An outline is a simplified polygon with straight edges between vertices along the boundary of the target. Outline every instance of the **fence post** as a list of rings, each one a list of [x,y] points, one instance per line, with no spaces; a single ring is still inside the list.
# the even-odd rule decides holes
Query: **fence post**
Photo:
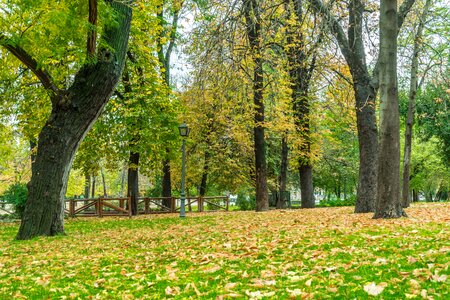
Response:
[[[204,200],[202,196],[200,196],[198,200],[198,208],[199,212],[203,212],[204,211],[203,204],[204,204],[203,200]]]
[[[171,200],[171,211],[172,213],[176,212],[176,204],[175,197],[171,197],[170,202]]]
[[[74,218],[75,206],[74,199],[69,199],[69,216],[73,218]]]
[[[98,215],[101,219],[103,216],[103,198],[98,198]]]
[[[226,211],[229,211],[229,196],[226,196]]]
[[[149,198],[144,198],[144,206],[145,206],[144,210],[144,214],[149,214]]]

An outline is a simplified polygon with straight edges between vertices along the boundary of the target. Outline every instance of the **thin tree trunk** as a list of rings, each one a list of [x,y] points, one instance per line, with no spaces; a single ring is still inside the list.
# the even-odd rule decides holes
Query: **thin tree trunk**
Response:
[[[138,215],[138,205],[139,189],[139,185],[138,176],[139,178],[138,170],[140,155],[140,153],[130,152],[129,162],[128,175],[128,181],[127,196],[131,198],[131,211],[132,215]]]
[[[285,202],[287,179],[288,157],[288,152],[289,150],[287,140],[287,136],[286,134],[282,136],[281,145],[281,163],[280,167],[279,186],[279,194],[277,198],[276,208],[281,209],[285,208],[286,200]]]
[[[126,174],[125,168],[123,168],[121,172],[121,176],[120,193],[120,197],[123,197],[124,195],[125,178]]]
[[[90,194],[90,178],[91,178],[89,174],[86,171],[85,176],[85,180],[84,193],[84,197],[85,199],[89,198]]]
[[[184,3],[183,0],[178,7],[174,5],[170,11],[173,13],[169,36],[169,40],[166,47],[164,47],[164,38],[162,34],[157,37],[158,55],[158,59],[161,70],[161,76],[167,88],[167,97],[168,99],[171,91],[170,80],[170,76],[171,66],[170,61],[172,52],[175,44],[180,13],[180,12]],[[162,192],[162,197],[172,197],[171,188],[171,180],[170,153],[170,148],[166,148],[166,157],[163,161],[163,169]],[[159,21],[160,26],[164,27],[164,13],[165,11],[164,6],[165,2],[163,1],[158,8],[157,16]],[[167,207],[170,207],[172,202],[168,199],[164,199],[162,204]]]
[[[255,162],[256,188],[256,211],[265,211],[269,209],[267,182],[267,172],[265,148],[264,127],[265,109],[263,95],[264,82],[263,81],[263,62],[261,50],[261,29],[260,8],[257,0],[243,0],[245,21],[247,26],[247,36],[250,46],[252,55],[251,56],[253,63],[253,100],[255,109],[254,114],[254,140]]]
[[[170,161],[169,159],[165,159],[163,163],[163,170],[162,191],[162,197],[172,197],[171,188],[171,174]],[[162,201],[163,205],[167,207],[171,207],[171,203],[170,199],[165,199]]]
[[[106,197],[107,197],[107,188],[105,178],[104,172],[102,167],[101,172],[102,181],[103,189],[103,196]]]
[[[406,215],[403,209],[400,197],[400,125],[398,105],[397,64],[397,0],[381,0],[380,11],[380,58],[379,73],[380,95],[380,142],[378,166],[378,190],[374,218],[398,218]]]
[[[412,200],[414,202],[419,202],[419,196],[418,191],[414,189],[413,191],[413,195]]]
[[[93,175],[92,178],[92,185],[91,194],[91,198],[95,198],[96,186],[96,176]]]
[[[422,14],[420,18],[414,41],[413,55],[411,65],[410,80],[409,99],[405,133],[403,164],[402,198],[402,204],[405,208],[410,206],[410,166],[412,147],[412,130],[414,122],[414,118],[416,102],[415,103],[418,86],[418,79],[417,72],[418,74],[419,55],[422,48],[422,41],[423,31],[425,24],[431,1],[427,0]]]
[[[204,197],[206,195],[207,185],[207,181],[209,170],[209,166],[210,154],[208,150],[206,150],[204,156],[204,163],[203,170],[200,187],[199,191],[199,195],[200,197]]]
[[[314,52],[310,53],[307,52],[306,40],[304,34],[301,30],[301,24],[305,22],[305,15],[303,12],[303,1],[299,0],[293,0],[293,12],[297,20],[296,26],[288,28],[287,39],[289,47],[287,48],[289,67],[289,72],[291,83],[293,89],[292,98],[295,122],[297,133],[302,141],[302,145],[300,146],[299,169],[301,194],[302,208],[310,208],[315,206],[313,191],[313,186],[311,156],[310,125],[310,115],[309,88],[312,74],[316,66],[317,46],[321,41],[320,37],[316,42],[316,46],[311,46]],[[290,1],[286,1],[287,8],[290,9]],[[295,47],[291,46],[295,43]]]

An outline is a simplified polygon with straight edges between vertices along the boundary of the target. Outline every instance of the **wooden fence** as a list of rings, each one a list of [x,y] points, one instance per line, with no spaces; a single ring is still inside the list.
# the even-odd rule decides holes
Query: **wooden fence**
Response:
[[[131,217],[131,197],[125,198],[100,198],[78,199],[67,199],[65,212],[69,217],[82,216],[86,217],[91,216],[101,217],[106,216],[126,216]],[[138,199],[138,214],[147,214],[174,213],[180,210],[180,199],[173,197],[143,197]],[[201,212],[210,211],[229,210],[229,197],[225,196],[214,196],[210,197],[186,197],[185,201],[186,211],[194,211]]]
[[[66,200],[66,207],[65,212],[69,217],[82,216],[88,217],[91,216],[103,217],[104,216],[126,216],[131,217],[131,198],[127,197],[128,198],[100,198],[78,199],[70,199]]]

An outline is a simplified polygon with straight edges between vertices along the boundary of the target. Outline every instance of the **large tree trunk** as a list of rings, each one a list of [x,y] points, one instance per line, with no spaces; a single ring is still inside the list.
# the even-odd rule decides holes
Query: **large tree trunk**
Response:
[[[255,162],[256,188],[256,211],[264,211],[269,209],[267,182],[267,170],[266,161],[264,129],[265,108],[264,104],[263,93],[264,84],[263,77],[263,62],[261,50],[261,29],[260,8],[257,0],[243,0],[244,8],[244,13],[247,26],[247,36],[250,46],[252,55],[251,56],[253,63],[253,100],[255,109],[254,114],[254,140]]]
[[[73,84],[66,92],[62,91],[52,97],[53,108],[50,116],[39,135],[36,159],[33,167],[31,180],[28,185],[28,196],[24,214],[18,234],[16,239],[28,239],[38,236],[50,236],[64,233],[64,199],[67,187],[68,178],[74,155],[80,143],[94,122],[98,117],[114,89],[119,79],[123,68],[129,33],[131,17],[131,7],[120,2],[112,1],[108,4],[117,12],[117,23],[110,27],[105,28],[104,39],[108,47],[100,50],[97,63],[85,66],[76,74]]]
[[[373,212],[375,204],[377,191],[377,171],[378,149],[378,142],[376,121],[375,106],[376,92],[370,84],[370,80],[367,73],[359,74],[355,74],[358,71],[354,71],[354,86],[356,104],[355,105],[356,110],[360,160],[359,173],[359,177],[357,189],[357,197],[355,207],[355,213],[362,213]]]
[[[281,146],[281,164],[280,168],[279,185],[279,194],[277,198],[276,208],[281,209],[285,208],[286,201],[286,192],[287,180],[288,158],[288,152],[289,150],[287,140],[287,136],[286,134],[282,137]]]
[[[313,191],[312,174],[312,166],[310,165],[301,165],[299,168],[300,179],[301,187],[301,207],[304,208],[313,208],[315,207],[315,203]]]
[[[410,167],[412,147],[412,130],[414,122],[415,107],[415,103],[418,86],[418,78],[417,74],[418,72],[419,56],[422,46],[422,41],[423,31],[426,19],[431,2],[430,0],[427,0],[421,17],[419,20],[419,24],[417,30],[414,41],[413,55],[411,65],[410,80],[409,99],[405,133],[403,165],[402,195],[402,204],[405,208],[410,206],[410,190],[409,186],[410,176]]]
[[[406,215],[403,210],[400,197],[400,125],[398,103],[397,68],[397,0],[381,0],[380,11],[380,56],[379,75],[380,97],[380,142],[378,166],[378,188],[377,199],[374,218],[398,218]]]
[[[129,162],[128,175],[128,181],[127,196],[131,198],[131,211],[132,215],[138,215],[138,208],[139,186],[139,182],[138,180],[139,174],[138,170],[140,154],[134,152],[130,152]]]

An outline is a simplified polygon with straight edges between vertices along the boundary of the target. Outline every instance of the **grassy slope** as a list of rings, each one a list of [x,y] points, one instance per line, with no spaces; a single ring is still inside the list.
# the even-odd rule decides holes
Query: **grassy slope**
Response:
[[[184,221],[175,216],[142,216],[135,218],[74,219],[66,222],[67,236],[37,239],[30,241],[12,241],[18,228],[17,224],[0,224],[0,299],[23,298],[33,299],[53,298],[86,298],[90,295],[105,299],[158,298],[214,298],[218,297],[269,298],[368,298],[368,292],[384,299],[419,298],[450,299],[450,204],[418,205],[407,210],[409,218],[393,220],[371,220],[371,214],[354,215],[350,207],[301,210],[272,211],[265,213],[243,212],[199,214],[189,214]]]

